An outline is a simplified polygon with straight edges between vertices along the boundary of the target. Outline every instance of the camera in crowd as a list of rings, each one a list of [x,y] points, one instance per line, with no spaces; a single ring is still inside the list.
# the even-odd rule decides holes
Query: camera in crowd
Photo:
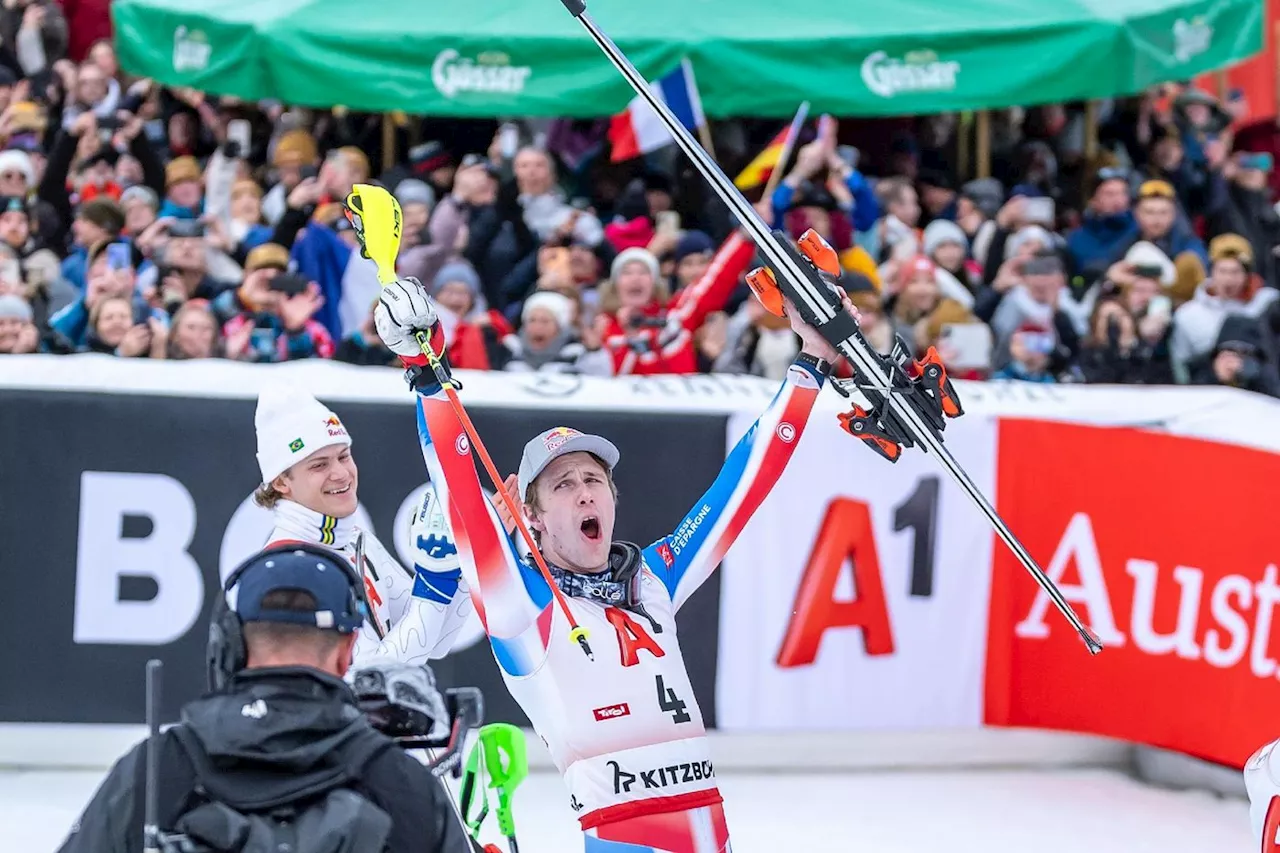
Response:
[[[629,327],[636,330],[644,328],[648,328],[663,329],[667,324],[667,319],[665,315],[649,316],[634,314],[629,319]]]
[[[198,220],[194,219],[178,219],[170,224],[168,228],[169,237],[186,238],[204,238],[206,231],[206,226]]]

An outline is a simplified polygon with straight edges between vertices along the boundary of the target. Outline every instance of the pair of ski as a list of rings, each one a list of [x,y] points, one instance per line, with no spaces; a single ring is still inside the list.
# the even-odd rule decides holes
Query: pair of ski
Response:
[[[839,416],[843,427],[891,462],[896,462],[904,448],[916,447],[934,456],[989,521],[996,532],[1081,637],[1092,655],[1103,650],[1100,642],[1079,619],[1065,598],[943,444],[944,421],[964,413],[941,359],[932,347],[920,360],[913,360],[898,339],[889,354],[879,354],[864,338],[855,319],[844,310],[834,283],[841,271],[836,253],[812,230],[801,237],[797,248],[783,231],[771,230],[728,178],[654,92],[625,55],[591,19],[582,0],[561,0],[636,92],[645,99],[704,178],[752,236],[768,266],[751,271],[747,279],[764,308],[777,315],[783,315],[783,294],[790,300],[802,317],[848,360],[855,373],[853,381],[831,380],[836,390],[848,399],[857,390],[870,406],[853,405],[851,411]]]

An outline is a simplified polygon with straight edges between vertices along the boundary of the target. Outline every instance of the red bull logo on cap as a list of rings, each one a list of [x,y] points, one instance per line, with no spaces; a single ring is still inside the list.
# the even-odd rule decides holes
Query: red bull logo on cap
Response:
[[[548,452],[553,452],[567,441],[572,438],[582,435],[579,431],[566,427],[557,427],[549,432],[544,438],[544,443],[545,447]]]
[[[330,437],[346,436],[347,432],[339,419],[335,416],[331,415],[323,422],[326,428]]]

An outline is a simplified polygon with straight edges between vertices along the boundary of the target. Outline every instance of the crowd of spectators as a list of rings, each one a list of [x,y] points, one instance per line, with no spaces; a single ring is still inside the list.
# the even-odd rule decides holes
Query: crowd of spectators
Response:
[[[405,215],[399,273],[419,278],[442,305],[453,364],[468,369],[577,372],[595,375],[720,372],[780,377],[799,348],[792,332],[751,298],[743,276],[759,260],[750,240],[674,147],[628,162],[610,163],[606,120],[487,122],[402,119],[393,139],[400,156],[385,170],[381,119],[340,110],[318,111],[172,89],[122,74],[109,39],[74,46],[62,8],[50,0],[2,0],[0,27],[0,353],[103,353],[126,358],[216,358],[261,362],[321,357],[370,367],[395,365],[370,320],[379,285],[373,264],[360,256],[340,203],[356,182],[378,181],[396,194]],[[1273,120],[1233,129],[1232,104],[1191,87],[1171,86],[1100,105],[1098,156],[1086,157],[1083,104],[997,111],[992,122],[992,177],[962,181],[956,116],[842,122],[833,140],[807,130],[767,199],[758,184],[747,193],[765,219],[796,237],[811,226],[835,245],[867,339],[884,352],[897,334],[915,355],[935,346],[954,376],[1043,382],[1224,384],[1280,395],[1277,362],[1280,126]],[[715,144],[731,177],[779,130],[777,121],[717,121]]]

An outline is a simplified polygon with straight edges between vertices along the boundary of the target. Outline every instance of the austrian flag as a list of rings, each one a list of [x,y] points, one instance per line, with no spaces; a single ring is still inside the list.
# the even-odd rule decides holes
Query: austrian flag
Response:
[[[608,134],[612,149],[611,162],[618,162],[634,158],[659,149],[673,142],[673,138],[659,116],[642,96],[636,95],[624,112],[613,117]],[[705,126],[706,121],[691,64],[686,57],[677,68],[649,85],[650,89],[688,130],[693,131]]]

